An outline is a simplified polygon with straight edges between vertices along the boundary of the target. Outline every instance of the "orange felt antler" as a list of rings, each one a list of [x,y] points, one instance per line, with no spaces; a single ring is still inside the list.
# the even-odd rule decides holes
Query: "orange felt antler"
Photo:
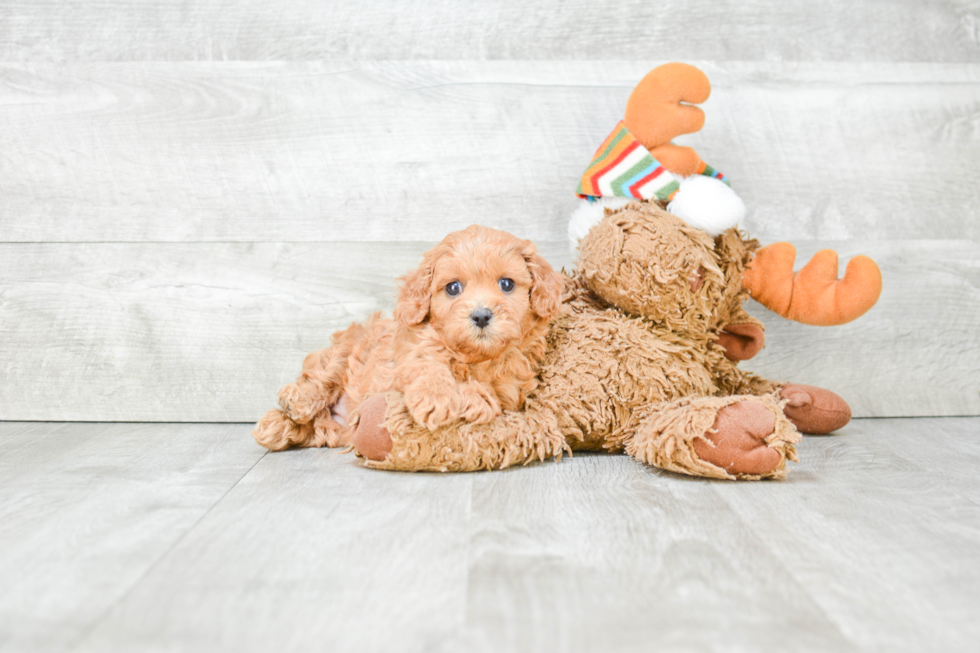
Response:
[[[789,243],[783,242],[769,245],[759,250],[743,273],[743,284],[750,292],[752,297],[771,310],[786,318],[809,325],[828,326],[844,324],[860,317],[875,304],[881,293],[882,281],[879,268],[872,259],[862,255],[856,256],[849,261],[843,279],[837,280],[838,256],[834,250],[821,250],[797,273],[792,272],[796,256],[795,247]]]
[[[673,137],[701,130],[705,117],[701,109],[686,103],[698,104],[706,101],[710,94],[711,88],[707,76],[696,67],[681,63],[670,63],[658,67],[650,72],[636,85],[627,102],[624,120],[626,127],[651,153],[666,169],[682,176],[688,176],[698,173],[703,167],[700,156],[691,148],[671,144]]]

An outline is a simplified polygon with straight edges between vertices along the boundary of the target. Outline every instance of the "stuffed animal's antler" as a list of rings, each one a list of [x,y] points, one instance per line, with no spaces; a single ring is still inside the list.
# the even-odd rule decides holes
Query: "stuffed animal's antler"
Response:
[[[702,128],[705,118],[703,110],[688,103],[698,104],[706,101],[710,94],[711,88],[707,76],[696,67],[681,63],[671,63],[657,67],[646,75],[635,88],[628,99],[624,119],[626,127],[651,153],[667,169],[682,176],[688,176],[698,173],[703,166],[699,155],[691,148],[672,145],[671,140],[677,136],[698,131]]]
[[[872,259],[862,255],[856,256],[849,261],[844,278],[837,280],[838,256],[834,250],[821,250],[797,273],[792,272],[796,256],[795,247],[789,243],[783,242],[769,245],[759,250],[743,274],[743,284],[755,299],[768,308],[788,319],[811,325],[828,326],[844,324],[861,316],[875,304],[880,295],[882,284],[879,268]]]

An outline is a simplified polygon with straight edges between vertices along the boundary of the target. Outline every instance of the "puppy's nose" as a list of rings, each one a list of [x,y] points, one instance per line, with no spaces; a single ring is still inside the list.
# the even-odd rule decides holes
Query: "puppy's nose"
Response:
[[[477,326],[482,329],[488,325],[493,317],[493,314],[491,310],[487,308],[481,308],[472,312],[470,317]]]

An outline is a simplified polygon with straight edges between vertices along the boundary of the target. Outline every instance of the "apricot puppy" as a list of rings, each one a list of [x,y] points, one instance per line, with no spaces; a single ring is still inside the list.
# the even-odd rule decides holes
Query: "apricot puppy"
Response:
[[[505,410],[519,409],[536,385],[537,368],[545,352],[548,321],[560,310],[564,279],[537,252],[532,242],[498,230],[475,225],[451,234],[424,255],[421,266],[402,278],[393,320],[375,314],[364,324],[356,323],[332,336],[332,346],[307,356],[299,379],[278,391],[280,410],[269,410],[252,432],[258,443],[272,450],[300,447],[349,445],[349,423],[366,396],[390,390],[401,391],[415,421],[431,430],[456,420],[478,423],[488,422]]]

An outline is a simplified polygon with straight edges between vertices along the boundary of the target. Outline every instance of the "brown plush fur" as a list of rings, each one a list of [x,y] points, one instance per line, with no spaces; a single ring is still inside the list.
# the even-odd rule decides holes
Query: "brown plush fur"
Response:
[[[258,443],[272,450],[309,446],[346,446],[358,406],[369,395],[395,389],[403,394],[405,408],[415,422],[431,430],[460,419],[472,423],[487,423],[503,411],[520,409],[537,384],[537,367],[545,352],[548,320],[559,311],[563,280],[537,252],[533,244],[501,231],[475,225],[451,234],[425,255],[420,268],[403,277],[393,320],[374,315],[366,324],[355,324],[333,335],[331,347],[308,355],[298,381],[281,388],[278,397],[281,410],[270,410],[257,424],[253,434]],[[482,328],[475,322],[475,311],[489,310],[493,317]],[[458,282],[459,293],[451,296],[447,287]],[[502,287],[501,279],[511,280],[513,288]]]
[[[773,430],[764,443],[779,454],[778,467],[762,476],[779,477],[785,474],[785,459],[794,459],[799,433],[783,414],[776,384],[740,370],[718,343],[718,332],[730,324],[760,324],[744,313],[741,275],[757,244],[733,229],[714,239],[653,204],[636,202],[606,216],[580,244],[581,257],[577,272],[568,280],[562,311],[550,326],[538,386],[521,412],[506,412],[488,424],[450,423],[431,432],[418,426],[402,394],[389,393],[385,425],[391,434],[392,450],[384,461],[366,461],[369,466],[386,469],[459,471],[496,468],[559,456],[574,449],[625,452],[648,464],[683,473],[720,478],[759,478],[751,474],[733,474],[698,457],[694,442],[704,442],[720,411],[740,401],[755,401],[773,414]]]

